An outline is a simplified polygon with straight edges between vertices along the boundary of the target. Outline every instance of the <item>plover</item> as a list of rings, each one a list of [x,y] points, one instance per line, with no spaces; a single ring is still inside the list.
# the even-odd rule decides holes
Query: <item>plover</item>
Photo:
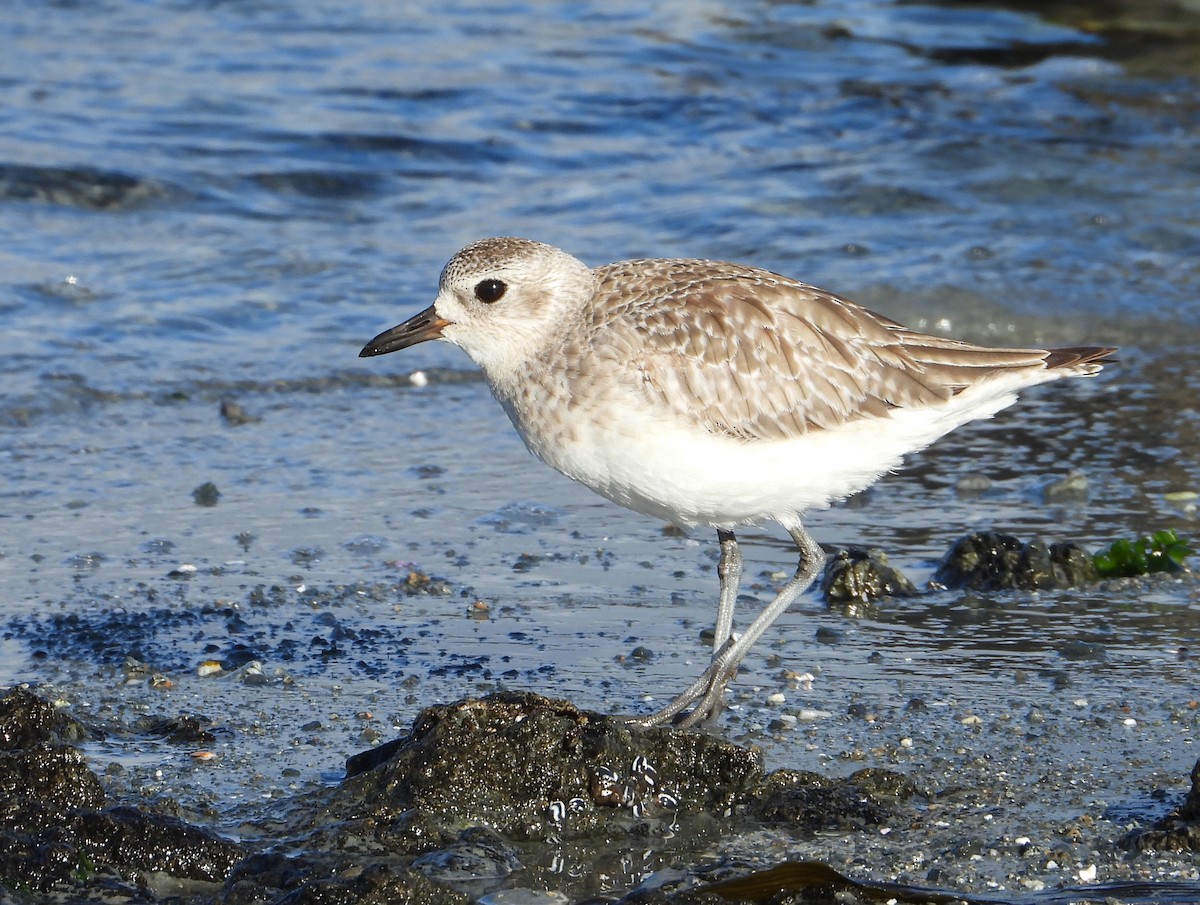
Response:
[[[968,421],[989,417],[1015,401],[1017,390],[1063,377],[1095,375],[1114,348],[994,349],[920,333],[827,291],[759,268],[709,260],[669,259],[630,260],[593,268],[554,246],[518,238],[488,238],[463,247],[444,267],[434,305],[369,341],[359,355],[378,356],[436,338],[458,346],[475,362],[530,451],[547,464],[619,505],[683,526],[707,526],[718,531],[720,587],[712,659],[698,680],[656,713],[632,720],[646,726],[672,721],[687,727],[719,711],[726,686],[752,645],[816,578],[825,554],[801,524],[802,515],[862,490],[914,452]],[[742,565],[735,529],[767,520],[787,529],[800,552],[796,573],[739,636],[732,631]]]

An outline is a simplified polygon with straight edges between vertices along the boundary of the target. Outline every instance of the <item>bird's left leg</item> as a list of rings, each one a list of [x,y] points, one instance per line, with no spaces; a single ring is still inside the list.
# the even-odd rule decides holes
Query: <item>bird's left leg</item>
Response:
[[[677,723],[682,727],[689,727],[708,717],[720,706],[726,685],[736,673],[742,660],[766,631],[815,580],[823,567],[826,556],[814,539],[798,524],[788,529],[799,551],[799,561],[793,578],[781,588],[774,600],[756,617],[743,634],[728,644],[715,658],[701,678],[708,681],[707,690],[691,712]]]

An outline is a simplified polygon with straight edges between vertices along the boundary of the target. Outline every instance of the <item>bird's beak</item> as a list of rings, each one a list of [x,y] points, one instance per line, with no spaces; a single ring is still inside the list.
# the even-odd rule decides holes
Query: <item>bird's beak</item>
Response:
[[[441,338],[443,329],[452,323],[438,316],[434,306],[431,306],[399,325],[381,333],[366,344],[360,352],[358,357],[371,357],[401,350],[425,341]]]

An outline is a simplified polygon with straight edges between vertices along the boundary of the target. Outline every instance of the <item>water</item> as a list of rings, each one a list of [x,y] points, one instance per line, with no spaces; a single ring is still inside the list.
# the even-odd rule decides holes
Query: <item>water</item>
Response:
[[[420,706],[507,683],[610,709],[649,707],[640,694],[678,687],[699,669],[716,586],[713,538],[677,536],[600,500],[531,460],[461,353],[432,343],[386,359],[358,360],[362,343],[431,301],[441,265],[465,241],[499,233],[556,243],[593,264],[640,255],[703,256],[756,263],[844,293],[916,326],[995,343],[1120,343],[1122,361],[1096,381],[1042,388],[997,421],[958,432],[861,500],[813,518],[822,543],[875,543],[920,582],[957,534],[988,526],[1096,545],[1169,525],[1197,537],[1195,508],[1175,493],[1200,489],[1194,357],[1200,301],[1200,139],[1194,85],[1186,74],[1142,65],[1135,79],[1094,35],[1021,12],[862,0],[809,3],[261,3],[9,3],[4,12],[0,95],[0,614],[14,626],[0,642],[0,681],[49,681],[78,706],[121,712],[129,695],[118,673],[127,654],[173,674],[179,692],[153,706],[210,708],[251,724],[270,710],[286,738],[314,712],[378,710],[373,719],[331,721],[319,740],[241,752],[246,763],[277,756],[304,780],[328,780],[342,756],[404,726]],[[1117,793],[1136,782],[1178,783],[1196,758],[1184,730],[1156,715],[1192,695],[1195,587],[1187,583],[1009,599],[981,608],[950,595],[852,619],[808,597],[772,637],[787,666],[821,674],[812,691],[789,690],[790,702],[838,714],[781,741],[760,737],[772,764],[847,769],[879,731],[842,718],[848,703],[929,698],[956,716],[1050,706],[1110,720],[1133,700],[1154,713],[1107,752],[1065,729],[1061,748]],[[256,703],[192,675],[201,659],[235,653],[236,643],[305,684]],[[747,572],[760,598],[793,556],[779,532],[749,533]],[[413,568],[449,582],[449,596],[411,598],[355,589],[389,587]],[[244,772],[201,778],[189,763],[177,784],[232,799],[249,793]],[[1089,480],[1086,501],[1048,505],[1041,488],[1078,468]],[[359,636],[351,657],[316,656],[310,643],[347,626]],[[743,682],[749,708],[779,681],[757,656]],[[1071,797],[1009,814],[1013,824],[1068,815]],[[1081,633],[1101,651],[1090,660],[1063,656],[1064,644]],[[218,413],[229,398],[260,420],[232,427]],[[1153,779],[1126,767],[1126,751],[1154,752]],[[983,473],[993,482],[982,496],[956,492],[960,478]],[[81,642],[68,620],[107,630],[102,646]],[[216,507],[197,506],[192,491],[210,481],[221,491]],[[280,589],[270,608],[251,603],[257,587]],[[639,643],[658,653],[648,664],[627,659]],[[813,640],[818,624],[840,633],[837,645]],[[491,605],[490,619],[471,618],[477,597]],[[431,384],[414,388],[405,375],[421,368]],[[930,740],[955,730],[931,717]]]

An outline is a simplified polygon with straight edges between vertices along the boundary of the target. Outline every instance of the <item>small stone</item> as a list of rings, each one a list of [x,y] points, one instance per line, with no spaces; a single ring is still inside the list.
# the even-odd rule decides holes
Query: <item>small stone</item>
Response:
[[[904,597],[916,595],[917,591],[912,582],[898,570],[889,565],[886,554],[876,549],[846,548],[838,551],[827,561],[822,580],[822,591],[827,601],[833,602],[866,601],[886,597]]]
[[[987,475],[977,474],[970,474],[959,479],[955,484],[955,490],[958,495],[964,497],[972,497],[979,496],[992,488],[993,482]]]
[[[1083,502],[1088,499],[1088,482],[1085,474],[1078,470],[1073,470],[1065,477],[1051,482],[1044,486],[1042,490],[1043,498],[1046,503]]]
[[[239,403],[227,399],[221,401],[219,411],[222,418],[229,426],[234,427],[261,421],[260,417],[250,415]]]
[[[809,722],[828,718],[832,716],[832,712],[813,708],[801,708],[796,715],[799,720]]]
[[[204,507],[215,507],[221,495],[218,489],[214,483],[210,481],[197,486],[192,492],[193,498],[196,505]]]

